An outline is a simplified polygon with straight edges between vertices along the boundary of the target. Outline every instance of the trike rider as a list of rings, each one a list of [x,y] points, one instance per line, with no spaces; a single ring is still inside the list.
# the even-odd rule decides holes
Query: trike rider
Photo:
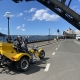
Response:
[[[30,63],[33,64],[34,64],[33,59],[33,55],[30,53],[28,51],[27,44],[24,42],[28,42],[28,39],[27,41],[25,40],[22,44],[22,37],[20,36],[18,36],[16,40],[14,42],[14,48],[18,49],[16,48],[18,48],[19,51],[23,51],[24,50],[28,53],[29,53],[29,54],[32,58]]]
[[[11,41],[12,39],[9,35],[6,39],[7,43],[13,43]]]
[[[31,64],[35,64],[35,62],[33,60],[33,54],[28,51],[28,46],[27,48],[28,40],[29,39],[25,39],[21,46],[23,50],[25,50],[31,57],[31,61],[30,62]]]
[[[21,51],[23,49],[21,48],[22,42],[22,37],[20,36],[18,36],[16,40],[14,42],[14,48],[19,50],[16,51]]]

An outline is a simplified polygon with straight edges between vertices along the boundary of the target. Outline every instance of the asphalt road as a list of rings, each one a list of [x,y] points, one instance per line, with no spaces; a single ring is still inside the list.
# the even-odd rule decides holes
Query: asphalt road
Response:
[[[80,44],[77,43],[80,43],[76,41],[75,43],[75,40],[62,40],[64,41],[60,41],[49,45],[43,46],[44,51],[45,49],[46,54],[45,58],[43,60],[37,59],[35,59],[36,64],[35,65],[31,65],[28,71],[23,73],[21,73],[15,70],[16,69],[11,69],[9,73],[6,74],[5,72],[1,73],[0,74],[0,80],[80,80]],[[1,71],[1,67],[0,69]]]

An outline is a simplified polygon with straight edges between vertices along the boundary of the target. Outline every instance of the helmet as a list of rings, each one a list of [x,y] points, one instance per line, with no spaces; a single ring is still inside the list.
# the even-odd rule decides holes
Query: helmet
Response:
[[[18,35],[17,38],[17,39],[20,38],[22,39],[22,36]]]
[[[7,39],[12,40],[11,36],[9,36],[5,39],[9,40]]]
[[[28,42],[28,39],[27,38],[23,41]]]
[[[18,34],[17,38],[21,38],[20,34],[19,36]]]

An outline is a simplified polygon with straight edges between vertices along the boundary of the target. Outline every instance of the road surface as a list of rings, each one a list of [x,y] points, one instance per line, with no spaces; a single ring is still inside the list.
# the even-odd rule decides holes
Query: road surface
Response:
[[[75,40],[62,40],[64,41],[59,41],[59,42],[44,46],[43,47],[44,51],[45,49],[46,54],[45,59],[42,60],[42,61],[38,59],[35,60],[36,64],[35,65],[31,65],[28,71],[23,73],[21,73],[17,71],[14,69],[10,71],[10,72],[6,74],[5,72],[1,73],[0,74],[0,80],[80,80],[80,44],[77,43],[80,43],[80,42],[78,42]],[[1,67],[0,69],[1,71]]]

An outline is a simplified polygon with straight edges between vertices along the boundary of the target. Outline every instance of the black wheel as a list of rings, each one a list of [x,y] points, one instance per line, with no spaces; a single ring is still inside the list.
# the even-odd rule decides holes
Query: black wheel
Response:
[[[0,63],[0,67],[2,67],[1,62]]]
[[[17,69],[18,70],[24,72],[28,70],[30,63],[29,62],[29,58],[25,57],[24,57],[19,60],[21,61],[16,62],[15,66]]]
[[[40,54],[39,58],[42,59],[45,57],[45,52],[42,50],[40,53]]]

